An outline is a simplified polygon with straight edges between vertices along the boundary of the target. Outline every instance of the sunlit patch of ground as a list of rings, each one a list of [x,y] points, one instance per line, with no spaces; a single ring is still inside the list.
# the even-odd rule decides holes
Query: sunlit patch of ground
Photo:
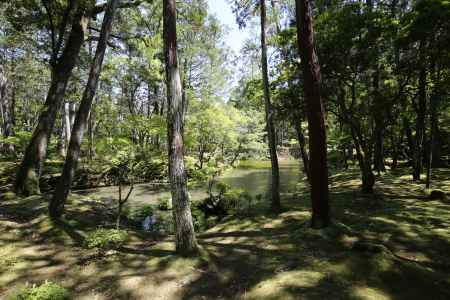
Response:
[[[51,224],[46,215],[47,198],[43,197],[15,198],[2,199],[0,205],[0,299],[6,298],[18,286],[52,280],[70,289],[78,299],[336,299],[450,299],[450,205],[439,201],[426,201],[424,197],[427,193],[422,182],[416,185],[402,169],[393,174],[389,171],[377,178],[375,194],[369,196],[360,194],[357,169],[350,170],[331,176],[331,197],[335,226],[324,230],[309,229],[310,205],[305,183],[298,184],[298,191],[283,195],[284,212],[278,216],[262,213],[257,208],[251,216],[227,217],[218,225],[199,235],[200,255],[194,258],[183,258],[175,255],[173,239],[130,230],[129,242],[117,252],[102,258],[91,259],[93,251],[82,248],[85,234],[108,221],[109,216],[94,202],[82,196],[72,197],[67,207],[67,221],[59,225]],[[450,171],[437,169],[434,174],[433,189],[450,191]],[[353,245],[361,240],[380,245],[388,250],[375,253],[352,250]]]

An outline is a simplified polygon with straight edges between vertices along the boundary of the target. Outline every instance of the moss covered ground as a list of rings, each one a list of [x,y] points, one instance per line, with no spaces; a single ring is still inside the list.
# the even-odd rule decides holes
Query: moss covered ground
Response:
[[[450,299],[450,204],[440,201],[427,201],[423,183],[413,183],[406,169],[383,174],[378,180],[374,195],[367,196],[360,193],[357,169],[333,174],[331,178],[331,192],[334,226],[323,230],[309,229],[310,207],[306,184],[300,182],[297,189],[282,195],[284,210],[280,215],[267,214],[264,209],[255,209],[252,214],[244,216],[230,216],[214,227],[198,235],[200,254],[193,259],[175,256],[173,236],[164,236],[130,230],[128,242],[119,249],[101,257],[96,256],[82,245],[85,235],[110,221],[110,217],[98,202],[81,195],[71,196],[64,223],[52,224],[46,214],[48,195],[18,198],[4,190],[0,202],[0,299],[5,299],[16,290],[28,283],[56,282],[71,291],[79,299],[325,299]],[[435,170],[433,189],[450,192],[450,170]],[[377,245],[374,249],[362,250],[354,245]]]

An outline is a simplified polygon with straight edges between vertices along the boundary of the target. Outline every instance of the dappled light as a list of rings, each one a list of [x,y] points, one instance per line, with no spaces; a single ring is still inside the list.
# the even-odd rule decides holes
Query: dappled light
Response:
[[[450,0],[366,0],[362,1],[296,0],[16,0],[0,2],[0,300],[375,300],[450,300]]]
[[[422,193],[414,193],[414,185],[408,180],[401,182],[402,189],[396,188],[390,177],[383,178],[380,184],[384,187],[377,198],[365,198],[351,182],[355,181],[351,172],[332,175],[331,196],[336,225],[323,231],[308,228],[310,215],[308,200],[301,190],[284,194],[282,204],[287,210],[278,216],[260,214],[249,217],[230,216],[212,228],[198,235],[200,254],[194,258],[182,258],[175,255],[172,238],[141,232],[129,231],[129,239],[125,245],[104,257],[96,257],[92,251],[84,248],[82,241],[86,233],[108,219],[107,214],[96,220],[87,217],[101,203],[89,200],[89,196],[73,196],[67,208],[67,222],[55,226],[46,218],[45,197],[36,196],[1,203],[2,218],[0,224],[3,233],[1,237],[1,286],[10,288],[16,285],[48,279],[55,280],[76,293],[80,299],[144,299],[148,297],[178,299],[226,298],[259,299],[298,299],[299,294],[304,299],[336,298],[361,299],[410,299],[411,295],[444,299],[450,294],[448,287],[450,264],[447,253],[450,246],[450,205],[439,202],[421,200]],[[362,240],[385,245],[389,251],[376,254],[354,252],[352,245]],[[21,213],[25,204],[28,208],[26,214]],[[449,173],[444,171],[438,175],[444,177]]]

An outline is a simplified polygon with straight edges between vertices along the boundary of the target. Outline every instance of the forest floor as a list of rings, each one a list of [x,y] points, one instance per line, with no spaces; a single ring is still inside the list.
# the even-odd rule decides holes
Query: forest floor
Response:
[[[351,170],[333,175],[331,179],[331,198],[335,225],[325,230],[314,230],[309,228],[310,209],[309,196],[304,184],[300,184],[296,192],[282,195],[284,212],[278,216],[255,212],[249,216],[232,216],[198,236],[201,251],[197,258],[183,258],[175,255],[173,237],[164,237],[130,230],[130,241],[117,251],[101,258],[93,258],[91,250],[83,249],[83,236],[97,227],[102,211],[95,201],[79,195],[73,196],[67,208],[66,223],[52,224],[46,216],[47,195],[17,198],[10,194],[4,194],[0,202],[0,299],[6,299],[13,291],[27,283],[40,283],[46,280],[56,282],[69,289],[77,299],[336,299],[450,299],[450,204],[439,201],[428,201],[422,184],[413,184],[405,169],[392,173],[387,173],[378,178],[374,195],[366,196],[359,192],[358,170]],[[450,192],[450,170],[436,170],[434,188]]]

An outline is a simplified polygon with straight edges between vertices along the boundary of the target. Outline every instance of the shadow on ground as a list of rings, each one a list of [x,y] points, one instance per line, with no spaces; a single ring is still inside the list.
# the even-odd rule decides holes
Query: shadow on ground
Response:
[[[84,235],[99,226],[111,223],[113,215],[98,201],[93,201],[82,195],[73,196],[67,208],[66,221],[59,224],[51,223],[46,215],[47,197],[14,198],[0,201],[0,298],[5,297],[16,288],[27,283],[39,283],[48,279],[57,282],[73,291],[76,299],[379,299],[450,299],[450,259],[448,255],[450,247],[450,205],[436,201],[424,201],[422,185],[413,184],[406,175],[387,173],[378,178],[376,193],[370,196],[359,194],[358,172],[350,171],[333,175],[331,179],[331,196],[335,226],[325,230],[309,229],[309,201],[304,185],[299,185],[297,192],[283,195],[284,212],[279,216],[263,214],[258,208],[253,215],[228,217],[221,223],[198,236],[201,251],[197,258],[184,258],[175,256],[172,237],[163,237],[130,230],[130,241],[116,253],[99,258],[83,247]],[[351,247],[360,240],[383,245],[388,251],[374,252],[355,251]],[[442,176],[438,188],[450,190],[449,170],[439,170],[434,176]]]

